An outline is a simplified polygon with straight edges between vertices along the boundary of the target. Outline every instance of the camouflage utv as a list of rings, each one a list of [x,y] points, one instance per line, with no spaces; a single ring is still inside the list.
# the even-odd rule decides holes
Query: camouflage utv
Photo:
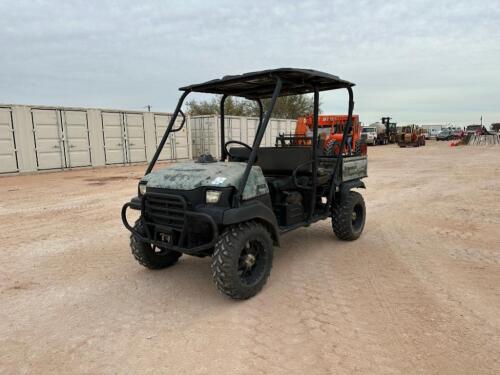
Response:
[[[356,240],[362,233],[365,222],[365,204],[362,196],[352,189],[365,187],[362,178],[367,176],[367,157],[347,153],[333,156],[323,155],[318,138],[318,112],[320,91],[346,89],[349,98],[348,119],[340,149],[344,150],[344,143],[352,125],[352,115],[354,106],[352,84],[333,75],[312,70],[284,68],[230,76],[181,88],[182,94],[165,133],[152,160],[138,186],[138,195],[122,207],[122,221],[131,234],[131,250],[137,261],[147,268],[160,269],[174,265],[182,254],[201,257],[210,256],[214,283],[221,292],[234,299],[247,299],[258,293],[267,281],[272,267],[273,247],[280,245],[281,236],[295,229],[308,226],[317,221],[331,218],[333,231],[340,240]],[[163,169],[152,170],[170,134],[180,130],[186,122],[181,107],[188,94],[194,92],[209,93],[222,95],[220,105],[220,126],[221,148],[219,161],[210,155],[202,155],[196,161],[174,164]],[[260,147],[278,96],[299,95],[313,92],[314,97],[313,130],[311,140],[303,145],[277,143],[275,147]],[[236,96],[256,101],[260,109],[260,120],[252,146],[236,140],[225,141],[224,103],[228,96]],[[126,214],[128,208],[140,211],[140,217],[133,225],[128,222]],[[262,100],[270,98],[269,108],[264,114]],[[173,128],[179,113],[183,118],[182,124]]]

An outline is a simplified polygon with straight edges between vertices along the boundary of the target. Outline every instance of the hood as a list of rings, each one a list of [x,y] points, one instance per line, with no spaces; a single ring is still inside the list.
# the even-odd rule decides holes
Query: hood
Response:
[[[142,181],[147,181],[147,187],[180,190],[191,190],[201,187],[233,187],[238,188],[247,164],[239,162],[218,162],[208,163],[185,162],[174,164],[160,170],[152,172],[142,178]],[[250,199],[268,193],[268,188],[264,177],[261,168],[257,166],[253,166],[243,193],[243,199]]]

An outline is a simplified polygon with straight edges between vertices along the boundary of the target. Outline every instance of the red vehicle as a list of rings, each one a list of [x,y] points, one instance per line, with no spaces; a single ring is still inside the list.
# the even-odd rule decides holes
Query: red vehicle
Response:
[[[340,151],[340,147],[343,137],[343,132],[347,122],[347,115],[320,115],[318,118],[318,134],[320,138],[321,145],[326,155],[339,155]],[[365,140],[361,138],[361,128],[359,120],[359,115],[352,115],[352,127],[348,135],[343,154],[366,155],[367,151]],[[297,118],[295,134],[297,144],[310,144],[310,139],[312,134],[313,122],[313,115]]]

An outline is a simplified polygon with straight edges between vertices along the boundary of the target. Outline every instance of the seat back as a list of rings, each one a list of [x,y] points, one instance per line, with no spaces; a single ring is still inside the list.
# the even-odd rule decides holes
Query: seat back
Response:
[[[305,146],[291,146],[287,147],[259,147],[257,154],[257,159],[255,165],[259,166],[265,175],[289,175],[300,165],[312,160],[312,148]],[[230,152],[237,158],[242,156],[248,158],[251,152],[247,149],[242,147],[231,147]],[[310,173],[311,171],[312,164],[308,164],[299,169],[298,173]]]

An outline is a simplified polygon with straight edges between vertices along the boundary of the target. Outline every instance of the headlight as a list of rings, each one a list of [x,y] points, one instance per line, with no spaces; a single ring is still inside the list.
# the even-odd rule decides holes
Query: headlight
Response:
[[[138,186],[139,191],[139,195],[144,195],[146,192],[146,183],[139,183],[139,188]]]
[[[218,203],[219,200],[221,196],[222,192],[217,190],[207,190],[206,193],[206,203],[209,204],[213,204]]]

